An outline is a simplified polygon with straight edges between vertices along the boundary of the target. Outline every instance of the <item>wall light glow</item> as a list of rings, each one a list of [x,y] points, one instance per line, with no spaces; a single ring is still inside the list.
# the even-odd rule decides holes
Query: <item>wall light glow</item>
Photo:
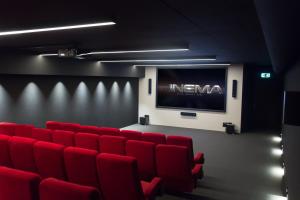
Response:
[[[268,195],[267,200],[287,200],[288,198],[283,196],[273,195]]]
[[[31,29],[21,30],[17,30],[0,32],[0,36],[18,35],[22,34],[37,33],[42,32],[57,31],[66,30],[77,29],[88,28],[104,26],[115,25],[115,23],[113,22],[103,22],[101,23],[97,23],[83,24],[75,25],[63,26],[44,28]]]
[[[272,154],[279,157],[283,154],[283,151],[280,149],[274,149],[276,148],[272,149]]]
[[[284,168],[277,166],[279,167],[274,167],[270,168],[270,171],[269,171],[271,175],[278,178],[282,178],[284,176],[285,172]]]
[[[272,136],[272,140],[277,143],[280,143],[282,140],[282,138],[278,136],[274,136],[273,138]]]

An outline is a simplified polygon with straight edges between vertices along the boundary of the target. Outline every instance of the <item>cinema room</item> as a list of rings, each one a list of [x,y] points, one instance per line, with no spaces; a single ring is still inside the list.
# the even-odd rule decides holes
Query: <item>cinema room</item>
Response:
[[[300,56],[300,28],[297,24],[300,6],[296,1],[248,0],[211,1],[191,0],[129,0],[43,1],[31,0],[25,1],[3,0],[0,9],[0,200],[300,200]]]

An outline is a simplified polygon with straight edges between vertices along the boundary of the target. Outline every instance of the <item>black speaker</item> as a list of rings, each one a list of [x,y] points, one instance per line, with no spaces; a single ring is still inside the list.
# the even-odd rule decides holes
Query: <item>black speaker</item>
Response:
[[[148,79],[148,94],[151,94],[152,92],[152,79]]]
[[[232,97],[235,98],[237,97],[237,80],[233,80],[232,87]]]
[[[196,117],[196,113],[186,112],[182,112],[180,113],[183,117],[184,116]]]

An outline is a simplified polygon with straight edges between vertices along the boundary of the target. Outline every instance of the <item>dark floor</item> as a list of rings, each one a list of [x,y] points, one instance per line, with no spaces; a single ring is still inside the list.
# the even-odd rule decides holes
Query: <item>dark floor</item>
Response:
[[[205,153],[205,177],[199,182],[198,186],[193,193],[178,195],[167,195],[157,198],[159,200],[179,200],[188,199],[211,200],[283,200],[287,198],[282,197],[281,186],[282,176],[277,174],[281,172],[280,163],[280,158],[271,152],[280,146],[272,139],[279,133],[261,132],[251,133],[236,135],[230,135],[220,132],[201,130],[179,128],[162,126],[152,126],[154,125],[143,126],[137,124],[123,128],[134,130],[158,132],[175,135],[185,135],[193,137],[194,145],[194,151],[201,151]]]

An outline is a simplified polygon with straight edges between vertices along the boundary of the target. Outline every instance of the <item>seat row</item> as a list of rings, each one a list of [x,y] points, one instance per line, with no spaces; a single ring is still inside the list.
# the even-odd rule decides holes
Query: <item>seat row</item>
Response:
[[[141,180],[150,181],[157,176],[163,179],[164,188],[168,190],[190,192],[196,185],[197,179],[202,178],[203,174],[203,168],[201,164],[193,164],[187,147],[172,145],[156,145],[150,142],[130,140],[126,141],[124,138],[113,136],[100,136],[100,145],[102,153],[110,153],[129,156],[135,158],[137,163],[137,175]],[[85,153],[92,154],[95,158],[98,153],[96,150],[87,149],[76,147],[65,147],[64,145],[41,141],[38,141],[34,139],[15,136],[0,135],[0,165],[2,165],[32,172],[39,172],[42,177],[53,177],[66,180],[71,177],[67,174],[75,170],[75,175],[82,174],[82,170],[91,172],[94,165],[91,157],[91,163],[84,159],[82,160],[78,157],[70,156],[70,152],[75,151],[83,158]]]

